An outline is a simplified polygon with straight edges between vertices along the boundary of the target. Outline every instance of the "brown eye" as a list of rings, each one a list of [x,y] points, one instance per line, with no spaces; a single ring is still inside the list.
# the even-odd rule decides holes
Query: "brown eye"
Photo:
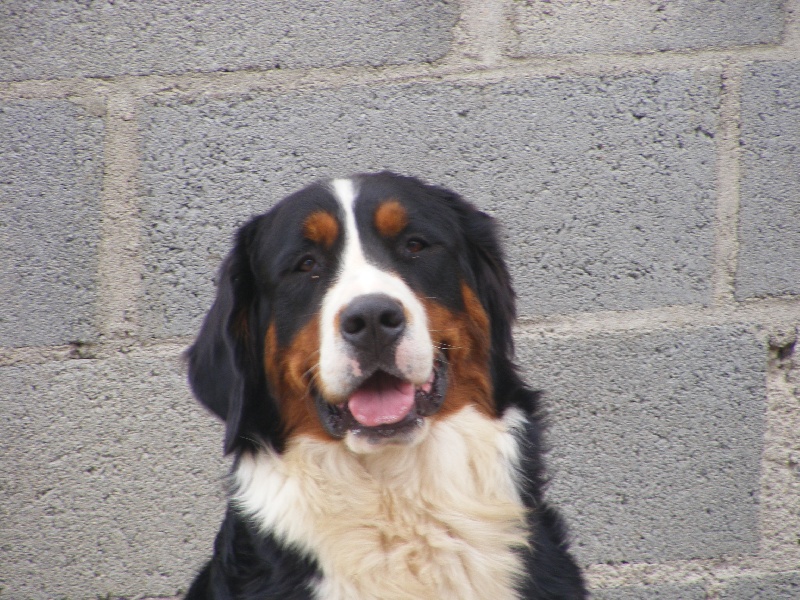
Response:
[[[317,264],[315,260],[312,256],[307,255],[302,258],[298,264],[296,270],[302,272],[308,272],[312,270]]]
[[[423,241],[419,239],[415,238],[410,238],[406,243],[406,250],[412,254],[417,253],[427,247],[427,244]]]

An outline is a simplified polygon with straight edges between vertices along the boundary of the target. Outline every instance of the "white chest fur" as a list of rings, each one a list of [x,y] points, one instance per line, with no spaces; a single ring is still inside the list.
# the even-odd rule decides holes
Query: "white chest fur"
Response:
[[[355,456],[343,444],[302,438],[294,440],[281,456],[268,450],[242,458],[234,474],[236,489],[235,501],[241,510],[280,540],[316,559],[324,576],[317,586],[317,598],[328,600],[385,600],[404,599],[503,600],[517,598],[512,585],[523,567],[515,549],[525,544],[525,510],[517,493],[518,447],[514,434],[524,418],[518,411],[510,411],[502,421],[489,419],[471,408],[467,408],[432,425],[424,439],[414,447],[393,447],[375,455]]]

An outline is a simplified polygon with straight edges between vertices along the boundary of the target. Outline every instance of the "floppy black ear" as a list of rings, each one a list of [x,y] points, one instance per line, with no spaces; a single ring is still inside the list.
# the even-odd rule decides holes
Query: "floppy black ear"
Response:
[[[470,279],[469,283],[475,291],[491,322],[491,333],[492,351],[501,355],[510,360],[513,355],[513,344],[512,329],[516,316],[515,297],[505,259],[498,235],[496,221],[454,192],[446,188],[421,184],[427,191],[445,202],[455,211],[463,239],[460,258],[462,271]]]
[[[513,356],[514,348],[512,328],[516,318],[516,297],[511,284],[511,279],[506,265],[504,253],[498,239],[496,221],[489,215],[471,207],[462,216],[462,230],[467,241],[467,252],[472,272],[475,278],[475,290],[490,319],[493,351],[509,359]]]
[[[518,406],[530,414],[538,413],[540,392],[528,389],[520,377],[513,359],[514,347],[512,331],[516,316],[516,298],[498,234],[496,220],[468,204],[468,209],[462,213],[462,230],[467,241],[467,254],[475,281],[475,289],[491,323],[492,350],[491,365],[495,399],[498,414],[502,414],[508,406]]]
[[[455,193],[443,188],[434,188],[436,194],[447,201],[457,214],[464,241],[462,253],[462,269],[472,278],[470,282],[490,320],[491,328],[491,367],[497,413],[501,415],[508,406],[517,406],[531,414],[538,412],[539,392],[528,389],[520,377],[513,359],[514,347],[512,331],[516,316],[516,298],[494,218],[481,211]]]
[[[226,422],[225,452],[229,453],[239,446],[255,443],[255,426],[259,424],[262,432],[271,425],[278,431],[278,414],[269,395],[261,359],[263,355],[263,335],[269,319],[269,308],[267,300],[259,294],[250,261],[251,249],[259,219],[253,219],[237,232],[234,248],[224,261],[219,271],[217,296],[205,319],[195,343],[187,351],[189,384],[199,401]]]

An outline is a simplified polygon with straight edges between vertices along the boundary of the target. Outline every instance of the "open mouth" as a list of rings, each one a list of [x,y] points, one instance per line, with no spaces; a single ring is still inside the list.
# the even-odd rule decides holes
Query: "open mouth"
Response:
[[[434,360],[434,366],[430,378],[420,387],[382,370],[375,371],[353,391],[345,402],[333,405],[316,395],[316,406],[324,427],[333,437],[342,438],[349,432],[376,442],[385,441],[406,436],[423,424],[425,417],[435,414],[442,407],[447,385],[445,356],[437,356]]]

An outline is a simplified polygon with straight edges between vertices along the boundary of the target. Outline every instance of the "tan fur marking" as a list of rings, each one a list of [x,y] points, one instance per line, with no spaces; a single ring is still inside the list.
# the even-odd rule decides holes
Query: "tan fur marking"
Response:
[[[328,249],[332,247],[339,235],[339,224],[336,218],[328,212],[322,210],[311,213],[305,220],[303,226],[303,232],[306,238]]]
[[[392,199],[384,202],[377,209],[374,216],[375,225],[378,232],[383,236],[389,238],[394,237],[404,229],[408,223],[408,216],[406,210],[399,201]]]
[[[491,380],[489,368],[490,350],[490,325],[489,320],[478,299],[470,288],[462,282],[462,295],[465,306],[464,313],[454,312],[428,299],[421,299],[426,309],[432,341],[436,347],[444,351],[448,359],[448,389],[445,401],[440,411],[432,419],[442,418],[468,405],[473,405],[486,416],[495,417],[496,411],[492,397]]]
[[[268,328],[265,340],[264,368],[272,393],[276,397],[284,423],[284,432],[287,436],[304,434],[319,439],[330,440],[320,421],[310,392],[313,377],[319,357],[319,320],[316,316],[298,332],[288,347],[279,349],[274,323]]]
[[[249,345],[249,327],[247,310],[240,310],[238,314],[236,315],[233,328],[235,335],[246,344]]]

